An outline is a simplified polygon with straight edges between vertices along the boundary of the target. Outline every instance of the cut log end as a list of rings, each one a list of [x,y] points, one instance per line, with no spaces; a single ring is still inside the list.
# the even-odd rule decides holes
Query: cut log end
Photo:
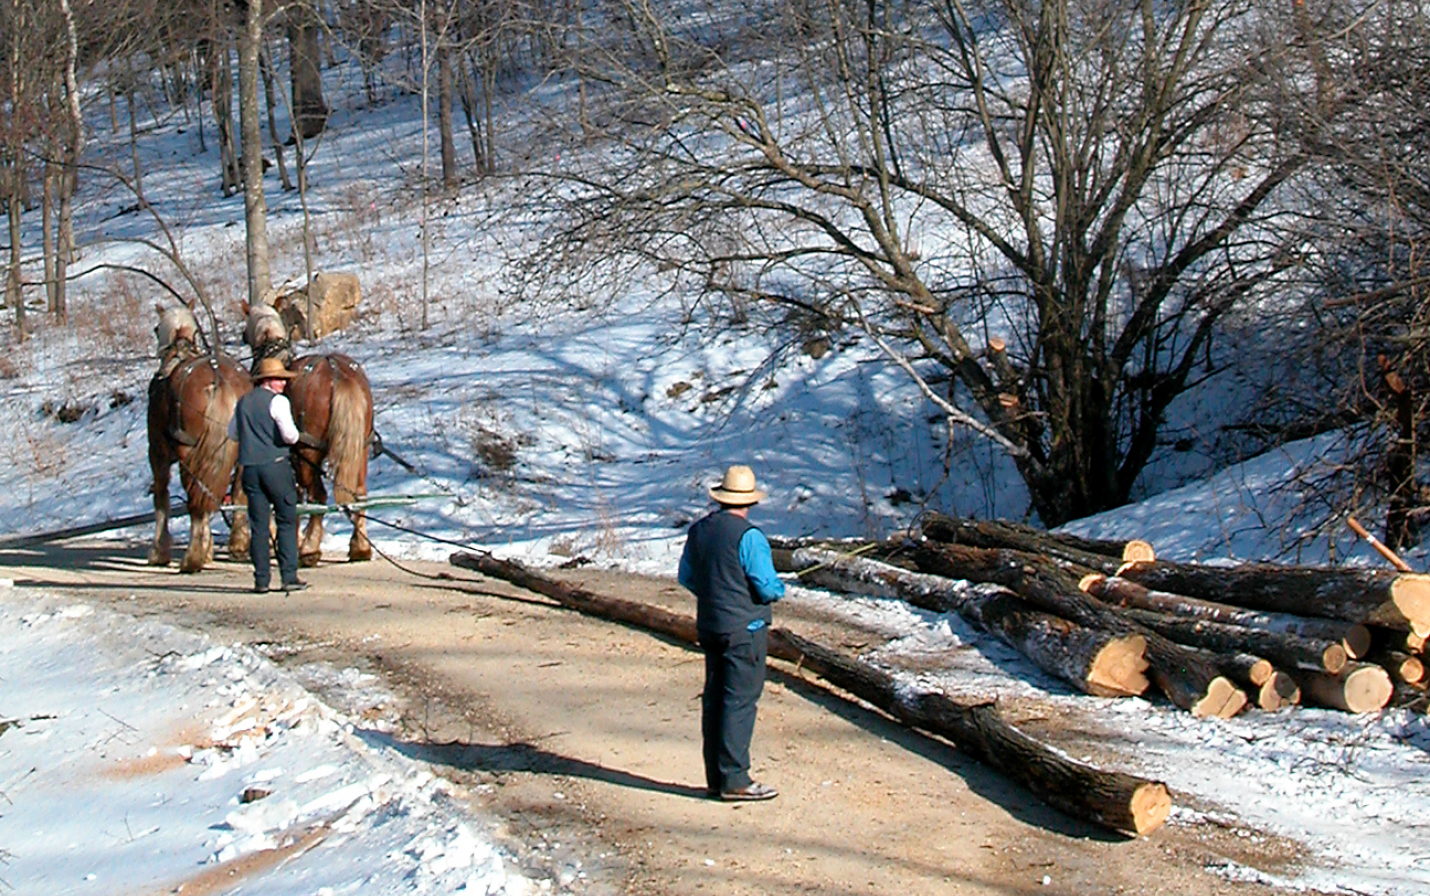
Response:
[[[1387,706],[1394,689],[1389,674],[1384,668],[1369,663],[1352,670],[1344,679],[1343,688],[1346,709],[1356,713],[1377,711]]]
[[[1322,652],[1321,657],[1322,667],[1330,674],[1336,674],[1345,668],[1348,662],[1347,652],[1341,644],[1337,643],[1328,645]]]
[[[1152,562],[1156,560],[1154,548],[1149,542],[1139,539],[1134,539],[1127,542],[1124,546],[1122,556],[1122,561],[1131,563],[1146,562]]]
[[[1107,576],[1097,573],[1090,573],[1082,577],[1078,584],[1079,589],[1085,593],[1097,595],[1097,588],[1103,584],[1106,580]]]
[[[1244,691],[1237,687],[1229,680],[1222,676],[1217,676],[1208,684],[1205,696],[1194,704],[1190,709],[1193,716],[1199,718],[1209,717],[1230,718],[1241,712],[1247,704],[1248,699]]]
[[[1395,606],[1408,621],[1413,632],[1423,637],[1430,636],[1430,575],[1415,573],[1405,573],[1397,577],[1391,586],[1391,599]]]
[[[1171,793],[1163,783],[1149,782],[1140,785],[1134,790],[1130,803],[1130,807],[1133,825],[1133,833],[1139,836],[1152,832],[1161,826],[1169,818],[1172,805]]]
[[[1258,659],[1246,670],[1250,683],[1259,687],[1263,686],[1275,676],[1279,674],[1270,661],[1263,659]]]
[[[1367,656],[1371,649],[1372,643],[1370,631],[1365,625],[1353,624],[1347,628],[1341,639],[1341,644],[1350,659],[1362,659]]]
[[[1276,670],[1259,688],[1258,705],[1263,711],[1276,711],[1299,703],[1301,695],[1299,686],[1292,677]]]
[[[1088,692],[1098,696],[1116,697],[1142,695],[1151,684],[1145,673],[1148,667],[1145,657],[1146,641],[1143,636],[1134,634],[1112,639],[1097,653],[1087,677]]]

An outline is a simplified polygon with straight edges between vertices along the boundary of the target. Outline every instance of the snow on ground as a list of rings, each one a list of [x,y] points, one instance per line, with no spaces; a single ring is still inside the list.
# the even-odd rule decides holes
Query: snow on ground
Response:
[[[322,345],[357,357],[372,378],[380,434],[418,473],[381,458],[372,463],[372,494],[425,496],[416,503],[373,511],[376,547],[390,555],[444,559],[455,545],[478,546],[540,566],[577,555],[635,571],[671,575],[687,524],[706,508],[705,490],[728,462],[750,462],[771,494],[755,518],[777,535],[882,536],[912,524],[921,498],[947,513],[1020,516],[1028,503],[1009,463],[973,441],[945,469],[943,437],[915,392],[866,345],[839,338],[817,359],[781,336],[758,308],[738,327],[636,287],[576,310],[520,305],[502,292],[504,262],[532,237],[487,229],[493,210],[520,204],[520,185],[489,182],[434,201],[428,308],[421,307],[421,207],[401,159],[417,159],[416,97],[358,110],[340,82],[328,134],[309,171],[318,268],[359,272],[365,291],[360,326]],[[319,703],[253,652],[108,611],[0,592],[0,714],[12,722],[0,736],[0,878],[21,892],[118,892],[139,880],[177,882],[227,860],[289,852],[256,870],[264,892],[522,892],[531,888],[434,778],[362,738],[362,725]],[[955,652],[959,666],[914,683],[966,694],[1040,694],[1088,713],[1128,749],[1129,770],[1165,780],[1178,796],[1173,825],[1202,819],[1296,839],[1309,848],[1307,867],[1277,883],[1394,896],[1430,893],[1430,840],[1421,817],[1430,789],[1430,738],[1424,718],[1397,711],[1360,717],[1306,708],[1201,722],[1157,702],[1076,697],[959,621],[890,602],[792,588],[791,598],[877,622],[891,640],[868,658]],[[72,286],[73,325],[5,346],[0,395],[0,533],[35,532],[148,510],[144,391],[153,367],[152,294],[122,278],[96,273]],[[1362,546],[1320,536],[1313,484],[1340,449],[1331,435],[1269,454],[1172,491],[1070,527],[1087,534],[1147,537],[1168,558],[1375,561]],[[141,142],[147,197],[166,218],[216,300],[221,344],[238,356],[243,197],[218,198],[214,150],[200,151],[195,130],[165,120]],[[164,267],[132,243],[99,241],[152,233],[153,224],[93,177],[78,213],[85,262]],[[299,201],[270,183],[270,239],[279,280],[301,270]],[[344,551],[348,529],[335,519],[324,547]],[[99,120],[92,146],[101,158],[113,136]],[[1263,871],[1224,865],[1215,871],[1262,880]],[[249,786],[273,791],[254,803],[239,802]]]
[[[0,837],[3,889],[21,893],[86,894],[203,889],[204,882],[243,881],[264,894],[422,893],[525,894],[551,890],[552,881],[528,881],[487,837],[481,820],[468,816],[449,784],[395,751],[365,740],[355,721],[324,705],[255,651],[95,607],[6,588],[0,608]]]

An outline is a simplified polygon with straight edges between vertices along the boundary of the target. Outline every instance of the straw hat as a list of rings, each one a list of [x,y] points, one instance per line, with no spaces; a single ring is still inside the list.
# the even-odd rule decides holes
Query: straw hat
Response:
[[[720,485],[709,489],[710,496],[719,503],[732,506],[746,506],[755,504],[767,497],[767,493],[757,488],[755,475],[749,466],[733,465],[726,470]]]
[[[296,375],[287,369],[281,360],[275,357],[268,357],[260,360],[254,372],[252,377],[255,382],[260,382],[271,379],[291,379]]]

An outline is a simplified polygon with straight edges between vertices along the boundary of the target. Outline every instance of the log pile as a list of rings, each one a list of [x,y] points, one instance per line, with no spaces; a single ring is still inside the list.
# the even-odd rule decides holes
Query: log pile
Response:
[[[1100,541],[1048,533],[1008,522],[958,520],[930,513],[922,523],[922,538],[902,543],[807,545],[776,555],[785,570],[799,573],[801,581],[841,591],[898,597],[930,610],[953,612],[1019,650],[1038,666],[1086,693],[1106,696],[1135,695],[1153,686],[1174,704],[1199,716],[1231,717],[1249,706],[1273,711],[1302,702],[1355,713],[1380,710],[1394,701],[1426,706],[1427,674],[1423,648],[1430,633],[1430,576],[1409,571],[1251,564],[1231,567],[1159,561],[1146,541]]]

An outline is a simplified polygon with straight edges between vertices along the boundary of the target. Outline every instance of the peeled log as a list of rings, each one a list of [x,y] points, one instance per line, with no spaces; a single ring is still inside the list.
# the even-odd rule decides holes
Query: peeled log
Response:
[[[1315,704],[1355,713],[1378,711],[1387,705],[1394,691],[1389,673],[1381,666],[1365,663],[1350,664],[1337,675],[1299,670],[1293,673],[1300,685],[1304,699]]]
[[[1007,723],[994,701],[961,702],[940,692],[913,692],[890,674],[823,647],[777,627],[770,632],[769,655],[799,665],[909,725],[948,739],[965,753],[999,771],[1058,810],[1113,830],[1141,835],[1159,828],[1170,814],[1171,798],[1167,785],[1120,772],[1103,770],[1074,760]],[[640,626],[692,644],[696,643],[694,618],[627,600],[608,597],[548,579],[516,563],[481,554],[457,552],[448,559],[454,565],[505,580],[584,613]]]
[[[1015,551],[983,549],[925,541],[915,546],[912,555],[921,570],[941,576],[996,583],[1011,589],[1037,608],[1090,628],[1117,633],[1133,632],[1146,636],[1150,678],[1174,704],[1200,716],[1232,717],[1246,705],[1246,695],[1196,653],[1132,621],[1123,610],[1113,609],[1077,589],[1077,579],[1044,558]]]
[[[1351,658],[1363,658],[1370,647],[1370,635],[1365,626],[1342,621],[1255,610],[1151,589],[1131,580],[1119,577],[1110,577],[1095,573],[1084,576],[1079,582],[1080,589],[1106,602],[1126,607],[1145,609],[1162,613],[1242,626],[1259,630],[1340,644],[1344,653]]]
[[[1216,567],[1158,561],[1129,564],[1117,574],[1152,589],[1254,609],[1306,616],[1319,616],[1356,623],[1382,625],[1430,636],[1430,575],[1389,570],[1342,567],[1289,567],[1266,564],[1248,564],[1232,567]]]

